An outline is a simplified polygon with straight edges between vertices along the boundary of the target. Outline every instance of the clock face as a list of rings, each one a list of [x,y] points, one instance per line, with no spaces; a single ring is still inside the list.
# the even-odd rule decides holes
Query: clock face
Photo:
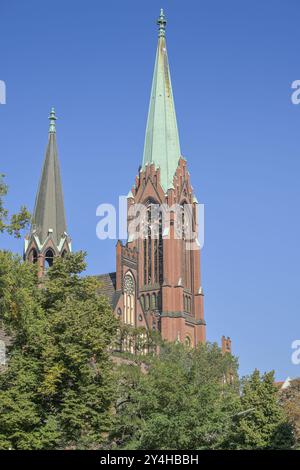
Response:
[[[124,279],[124,291],[128,294],[133,295],[134,293],[134,281],[131,275],[126,275]]]

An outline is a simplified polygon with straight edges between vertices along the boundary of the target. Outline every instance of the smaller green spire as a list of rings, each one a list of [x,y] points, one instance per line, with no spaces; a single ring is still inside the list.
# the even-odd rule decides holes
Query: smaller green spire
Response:
[[[56,131],[56,129],[55,122],[57,118],[56,119],[55,111],[54,107],[52,107],[50,112],[49,121],[50,119],[49,133],[55,133]]]
[[[165,36],[166,24],[167,23],[165,17],[163,9],[161,7],[160,14],[160,15],[157,21],[157,25],[159,26],[159,32],[158,36],[160,37],[164,37]]]

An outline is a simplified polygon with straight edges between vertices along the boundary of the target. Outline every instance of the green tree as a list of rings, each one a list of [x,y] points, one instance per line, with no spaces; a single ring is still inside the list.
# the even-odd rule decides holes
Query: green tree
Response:
[[[20,232],[27,227],[30,221],[30,214],[27,210],[25,206],[21,206],[19,213],[11,215],[9,219],[8,211],[4,205],[4,199],[7,194],[8,190],[7,186],[4,182],[4,175],[0,173],[0,233],[6,232],[16,237],[16,238],[20,238]]]
[[[251,449],[290,448],[293,443],[293,436],[291,427],[288,422],[284,411],[279,402],[278,391],[274,385],[274,372],[265,373],[262,377],[259,371],[255,370],[252,375],[244,380],[242,388],[241,403],[242,409],[235,422],[235,436],[231,438],[236,448]]]
[[[42,287],[39,287],[35,266],[21,262],[19,258],[7,252],[0,252],[0,315],[8,332],[14,337],[7,368],[4,373],[0,374],[0,449],[98,448],[110,426],[111,418],[111,405],[114,389],[114,380],[112,364],[109,357],[109,348],[117,327],[117,322],[106,299],[98,294],[98,285],[94,278],[80,276],[81,271],[85,268],[84,255],[80,253],[69,255],[63,259],[58,258],[50,269]]]
[[[130,449],[213,449],[222,448],[231,425],[231,416],[239,410],[238,382],[236,372],[237,366],[236,361],[229,353],[224,356],[215,344],[200,345],[196,350],[187,349],[182,344],[169,344],[160,345],[160,352],[158,356],[133,358],[131,364],[126,364],[120,367],[117,395],[115,406],[116,411],[113,430],[110,435],[110,446]],[[231,374],[236,378],[233,385],[228,382]],[[141,369],[141,360],[147,366]]]
[[[295,444],[297,448],[300,448],[300,378],[291,381],[290,385],[281,391],[280,392],[280,401],[286,413],[293,428],[295,439]]]

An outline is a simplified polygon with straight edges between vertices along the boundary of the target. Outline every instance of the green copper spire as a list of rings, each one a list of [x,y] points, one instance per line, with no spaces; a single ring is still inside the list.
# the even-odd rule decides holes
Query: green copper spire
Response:
[[[152,86],[146,130],[143,159],[143,168],[147,164],[154,163],[156,167],[160,167],[161,182],[164,192],[173,187],[173,179],[181,154],[174,102],[168,60],[165,35],[166,20],[162,9],[157,22],[159,28],[158,41]]]
[[[56,127],[55,122],[57,118],[56,119],[55,111],[54,107],[52,107],[50,112],[49,121],[50,119],[49,133],[55,133],[56,131]]]
[[[50,114],[50,127],[49,131],[48,142],[39,186],[36,198],[31,232],[36,234],[42,246],[50,232],[56,247],[67,232],[61,179],[60,172],[56,140],[55,119],[56,119],[53,107]]]

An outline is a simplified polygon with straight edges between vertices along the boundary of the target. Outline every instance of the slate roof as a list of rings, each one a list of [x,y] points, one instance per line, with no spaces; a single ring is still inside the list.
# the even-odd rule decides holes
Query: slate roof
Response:
[[[93,276],[100,282],[99,293],[105,296],[109,301],[109,302],[114,310],[114,308],[118,299],[118,295],[116,292],[116,272],[111,272],[113,273],[109,273]]]

